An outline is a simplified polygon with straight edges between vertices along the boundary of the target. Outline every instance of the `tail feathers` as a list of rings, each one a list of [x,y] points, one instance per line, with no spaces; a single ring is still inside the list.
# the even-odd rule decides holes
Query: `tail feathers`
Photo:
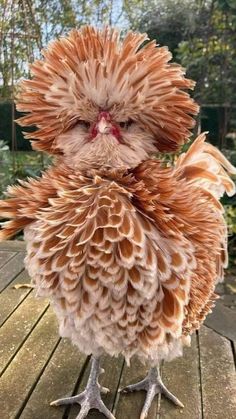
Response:
[[[176,175],[200,186],[212,194],[215,198],[219,199],[225,192],[230,196],[234,195],[236,191],[235,184],[228,174],[236,175],[236,169],[223,155],[217,148],[208,143],[204,143],[206,138],[205,133],[201,133],[197,138],[186,153],[183,153],[178,159],[175,166]]]
[[[10,200],[4,200],[6,201],[0,200],[0,218],[12,218],[16,217],[17,213],[17,208],[12,201],[13,201],[12,199]]]
[[[27,218],[23,218],[22,216],[22,218],[9,221],[2,223],[1,226],[3,227],[0,231],[0,242],[11,238],[21,231],[22,230],[29,224],[29,219]]]
[[[11,238],[14,236],[28,225],[30,221],[30,218],[25,216],[21,214],[21,210],[17,204],[17,200],[14,198],[3,201],[4,200],[0,200],[0,219],[13,219],[11,220],[0,223],[1,228],[0,231],[0,241],[6,240]]]

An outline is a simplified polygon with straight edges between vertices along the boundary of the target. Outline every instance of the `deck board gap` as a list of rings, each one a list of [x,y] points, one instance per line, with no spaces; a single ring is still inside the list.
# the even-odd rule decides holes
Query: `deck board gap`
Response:
[[[9,319],[15,312],[26,299],[30,294],[31,293],[34,291],[29,289],[28,293],[24,296],[14,308],[8,315],[0,325],[1,328]]]
[[[115,396],[112,408],[111,410],[114,415],[115,415],[116,408],[119,400],[120,394],[119,390],[122,376],[125,364],[125,360],[124,358],[120,372],[120,377],[119,375],[118,383],[116,389]]]
[[[198,362],[199,372],[200,390],[201,408],[201,419],[204,419],[204,412],[203,397],[202,380],[201,362],[201,353],[200,342],[199,333],[200,332],[196,331],[196,338],[198,353]]]
[[[7,285],[5,286],[0,290],[0,294],[1,294],[5,291],[3,290],[6,290],[16,278],[17,276],[23,272],[25,268],[23,266],[22,269],[17,272],[12,278],[9,283],[5,284]],[[0,273],[1,275],[1,271]]]
[[[23,261],[25,257],[25,252],[18,252],[9,260],[7,262],[0,270],[0,279],[2,274],[3,274],[3,282],[2,286],[0,283],[0,294],[15,280],[17,276],[23,272],[25,268]],[[6,280],[5,278],[8,278],[9,272],[8,274],[8,270],[5,269],[7,268],[9,264],[15,261],[16,262],[15,267],[17,267],[18,264],[20,264],[20,268],[16,268],[15,273],[13,269],[13,274],[11,278],[10,276],[10,280]],[[5,270],[5,274],[4,272]]]
[[[15,419],[19,419],[29,400],[29,399],[31,396],[40,379],[48,365],[56,350],[62,338],[59,338],[54,347],[47,360],[45,364],[36,378],[29,391],[26,398],[24,400],[15,418]]]
[[[233,355],[235,370],[236,368],[236,349],[235,342],[234,342],[230,340],[231,347]]]
[[[17,252],[13,252],[11,253],[13,254],[0,265],[0,270],[9,262],[10,262],[12,258],[16,256]],[[10,253],[12,252],[7,251],[0,251],[6,253]]]
[[[29,337],[37,326],[41,319],[42,319],[46,312],[49,308],[49,304],[48,304],[37,320],[36,322],[30,330],[29,332],[21,342],[19,346],[16,349],[16,350],[9,359],[7,363],[5,365],[0,374],[0,378],[3,375],[12,362]]]
[[[92,356],[88,356],[85,361],[80,373],[74,387],[74,389],[71,396],[74,396],[78,394],[79,393],[79,389],[81,382],[86,370],[89,366],[90,361],[91,357]],[[67,419],[70,413],[70,411],[72,407],[72,405],[68,405],[65,410],[64,415],[63,413],[62,419]]]

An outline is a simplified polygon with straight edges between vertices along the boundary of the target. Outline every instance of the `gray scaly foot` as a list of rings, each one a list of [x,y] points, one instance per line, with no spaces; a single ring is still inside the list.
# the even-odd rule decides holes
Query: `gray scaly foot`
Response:
[[[141,414],[140,419],[145,419],[147,416],[153,400],[156,395],[161,393],[170,400],[176,405],[183,408],[184,406],[166,387],[163,383],[160,375],[159,368],[151,368],[146,378],[136,384],[132,384],[124,388],[120,391],[124,393],[136,391],[145,390],[147,393],[144,405]]]
[[[54,406],[64,405],[78,403],[81,407],[79,414],[75,419],[82,419],[86,418],[88,414],[91,409],[96,409],[103,413],[108,419],[116,419],[113,415],[108,409],[103,402],[101,398],[101,393],[106,393],[110,390],[101,386],[98,382],[98,375],[103,371],[99,365],[99,358],[92,357],[92,361],[91,370],[87,385],[84,391],[78,395],[71,397],[63,398],[52,402],[51,405]]]

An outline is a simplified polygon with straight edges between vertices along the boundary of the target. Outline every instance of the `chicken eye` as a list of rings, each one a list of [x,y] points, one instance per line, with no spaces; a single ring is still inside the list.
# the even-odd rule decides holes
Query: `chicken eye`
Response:
[[[119,122],[119,126],[123,129],[127,129],[132,125],[133,121],[130,119],[126,121],[123,121]]]
[[[79,119],[78,124],[86,128],[87,129],[91,128],[90,127],[90,122],[84,120],[80,120]]]

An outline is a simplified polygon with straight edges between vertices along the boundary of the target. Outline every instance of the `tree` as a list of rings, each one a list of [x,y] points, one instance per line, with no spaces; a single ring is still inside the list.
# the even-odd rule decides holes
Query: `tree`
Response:
[[[2,12],[3,10],[0,20],[0,81],[1,89],[0,93],[2,98],[8,98],[13,93],[12,90],[15,83],[17,81],[23,76],[28,75],[28,66],[25,64],[32,61],[41,48],[41,33],[39,25],[35,20],[33,7],[31,1],[0,0],[0,5]]]
[[[188,36],[189,31],[194,31],[195,25],[196,2],[193,0],[164,0],[138,1],[133,0],[129,1],[124,1],[124,10],[129,21],[132,27],[140,31],[146,31],[151,39],[156,39],[159,44],[168,46],[175,58],[175,56],[179,43]]]
[[[236,101],[236,52],[235,48],[236,42],[236,7],[231,7],[231,2],[224,0],[199,1],[198,19],[199,23],[196,28],[195,32],[185,40],[181,41],[178,47],[178,51],[177,56],[179,60],[187,70],[187,74],[192,78],[197,81],[195,92],[195,97],[200,104],[212,104],[218,107],[219,135],[219,148],[224,147],[226,134],[231,130],[236,128],[236,111],[235,107]],[[204,24],[200,24],[203,20]]]
[[[51,40],[66,33],[73,28],[78,27],[84,24],[93,24],[97,26],[101,26],[105,24],[116,25],[122,16],[123,12],[123,5],[122,1],[114,0],[82,0],[78,1],[68,0],[0,0],[0,7],[3,12],[0,17],[0,97],[5,98],[11,97],[12,91],[12,86],[22,77],[29,76],[28,63],[34,61],[35,58],[40,57],[40,50]]]
[[[151,2],[144,1],[140,2],[132,0],[132,4],[126,11],[128,17],[134,26],[139,30],[147,32],[151,38],[155,38],[162,45],[168,45],[175,61],[179,62],[186,68],[187,76],[197,82],[193,95],[200,105],[210,104],[212,108],[210,118],[213,122],[213,112],[215,117],[215,125],[219,125],[217,132],[220,147],[224,147],[224,142],[227,132],[236,128],[236,88],[236,0],[151,0]],[[134,11],[134,3],[140,6],[139,11]]]

